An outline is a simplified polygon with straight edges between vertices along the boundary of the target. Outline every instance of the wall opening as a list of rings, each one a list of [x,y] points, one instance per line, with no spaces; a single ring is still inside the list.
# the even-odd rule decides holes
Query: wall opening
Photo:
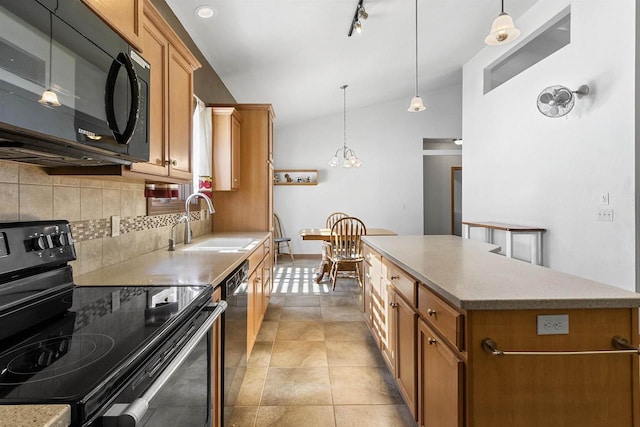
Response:
[[[530,39],[522,43],[514,50],[499,58],[484,69],[484,95],[527,69],[551,55],[570,43],[571,23],[570,7],[565,9],[549,21],[528,38]]]

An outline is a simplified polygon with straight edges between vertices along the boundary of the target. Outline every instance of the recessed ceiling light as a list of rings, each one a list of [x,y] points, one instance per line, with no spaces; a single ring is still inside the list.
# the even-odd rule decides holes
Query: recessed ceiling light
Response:
[[[195,14],[201,18],[207,19],[210,18],[214,17],[216,14],[216,9],[211,6],[205,5],[201,5],[195,9]]]

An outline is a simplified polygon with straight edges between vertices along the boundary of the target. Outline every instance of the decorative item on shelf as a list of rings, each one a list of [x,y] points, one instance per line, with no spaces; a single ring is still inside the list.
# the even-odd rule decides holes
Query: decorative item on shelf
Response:
[[[521,33],[519,29],[515,28],[514,22],[510,15],[504,12],[504,0],[501,0],[501,14],[493,21],[490,32],[485,39],[485,43],[489,45],[497,45],[506,44],[518,38]]]
[[[274,170],[274,185],[318,185],[318,174],[317,170]]]
[[[330,167],[337,167],[340,161],[339,158],[339,154],[341,154],[342,160],[342,166],[345,168],[357,167],[356,168],[360,167],[362,163],[353,150],[346,145],[347,138],[346,115],[346,89],[349,85],[344,85],[339,88],[343,90],[344,104],[343,120],[344,126],[344,138],[343,147],[339,148],[329,162]]]
[[[212,177],[210,176],[199,176],[198,185],[198,192],[205,194],[210,198],[212,198]]]
[[[537,102],[538,110],[545,116],[553,118],[562,117],[568,114],[574,108],[576,95],[580,99],[581,97],[589,94],[589,87],[586,85],[581,85],[575,92],[566,87],[559,85],[555,85],[546,88],[538,95]]]
[[[426,109],[418,93],[418,0],[415,0],[415,95],[412,99],[410,103],[408,110],[410,112],[418,112],[423,111]]]
[[[49,71],[48,78],[49,82],[48,87],[43,93],[41,98],[38,102],[42,104],[50,107],[54,107],[61,106],[61,103],[60,103],[56,93],[52,89],[52,67],[53,31],[53,14],[57,12],[59,4],[58,5],[58,0],[56,0],[56,5],[53,11],[49,11],[50,25],[49,50]]]
[[[352,37],[351,36],[354,30],[359,34],[362,32],[362,20],[366,20],[368,17],[368,13],[367,13],[363,4],[364,0],[359,0],[355,10],[351,25],[348,32],[348,37]]]

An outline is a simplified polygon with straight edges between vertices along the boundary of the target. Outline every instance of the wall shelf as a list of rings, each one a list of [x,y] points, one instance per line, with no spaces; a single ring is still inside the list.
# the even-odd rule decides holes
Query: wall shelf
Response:
[[[292,170],[288,169],[286,170],[274,170],[274,185],[318,185],[318,170]]]

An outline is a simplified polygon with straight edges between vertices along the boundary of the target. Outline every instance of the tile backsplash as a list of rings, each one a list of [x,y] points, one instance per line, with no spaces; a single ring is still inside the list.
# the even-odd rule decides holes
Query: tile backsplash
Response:
[[[79,260],[72,263],[75,274],[82,274],[150,252],[167,247],[170,229],[179,215],[175,214],[152,216],[146,216],[146,199],[144,195],[144,181],[127,181],[108,179],[48,175],[43,168],[4,161],[0,162],[0,222],[65,219],[71,223]],[[205,209],[191,213],[193,236],[205,234],[211,231],[211,223],[209,213]],[[120,216],[119,236],[112,237],[111,216]],[[181,223],[176,229],[176,236],[181,242],[184,228]]]

